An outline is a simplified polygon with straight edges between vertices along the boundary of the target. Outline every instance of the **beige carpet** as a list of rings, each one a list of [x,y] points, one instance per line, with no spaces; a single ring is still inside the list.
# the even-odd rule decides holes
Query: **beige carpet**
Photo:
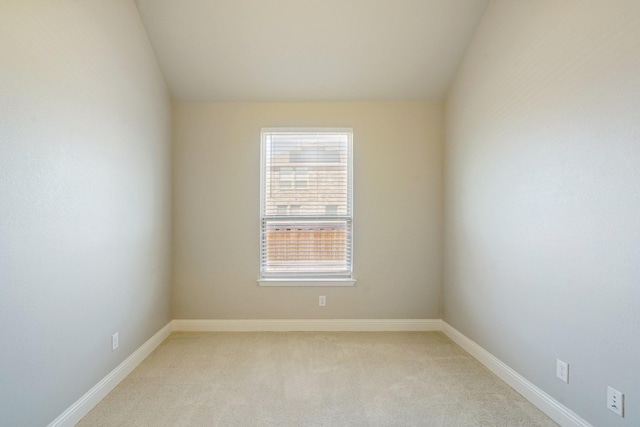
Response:
[[[400,332],[352,333],[296,332],[292,333],[174,333],[80,422],[78,426],[453,426],[556,426],[553,422],[440,332]]]

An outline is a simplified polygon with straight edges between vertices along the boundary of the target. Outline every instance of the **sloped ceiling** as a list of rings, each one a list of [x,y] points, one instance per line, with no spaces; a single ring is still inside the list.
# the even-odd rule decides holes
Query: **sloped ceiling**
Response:
[[[138,8],[174,100],[195,102],[238,101],[309,101],[442,100],[486,6],[487,0],[136,0]]]

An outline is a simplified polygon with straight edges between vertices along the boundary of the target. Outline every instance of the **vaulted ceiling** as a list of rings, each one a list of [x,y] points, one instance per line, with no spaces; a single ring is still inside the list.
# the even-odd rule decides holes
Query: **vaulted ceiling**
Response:
[[[487,0],[136,0],[139,11],[173,98],[180,101],[203,102],[228,101],[307,101],[442,100],[486,6]]]

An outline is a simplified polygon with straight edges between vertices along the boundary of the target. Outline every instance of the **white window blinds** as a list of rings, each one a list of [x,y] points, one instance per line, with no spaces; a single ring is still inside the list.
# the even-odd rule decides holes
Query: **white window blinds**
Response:
[[[261,277],[269,278],[351,278],[352,241],[352,129],[262,129],[261,215]]]

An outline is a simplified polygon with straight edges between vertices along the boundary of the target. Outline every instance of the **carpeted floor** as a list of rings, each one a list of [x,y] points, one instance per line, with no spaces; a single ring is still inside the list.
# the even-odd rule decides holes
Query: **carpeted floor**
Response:
[[[555,423],[440,332],[305,332],[265,333],[174,333],[80,422],[79,426],[453,426],[457,427],[476,426],[555,426]]]

